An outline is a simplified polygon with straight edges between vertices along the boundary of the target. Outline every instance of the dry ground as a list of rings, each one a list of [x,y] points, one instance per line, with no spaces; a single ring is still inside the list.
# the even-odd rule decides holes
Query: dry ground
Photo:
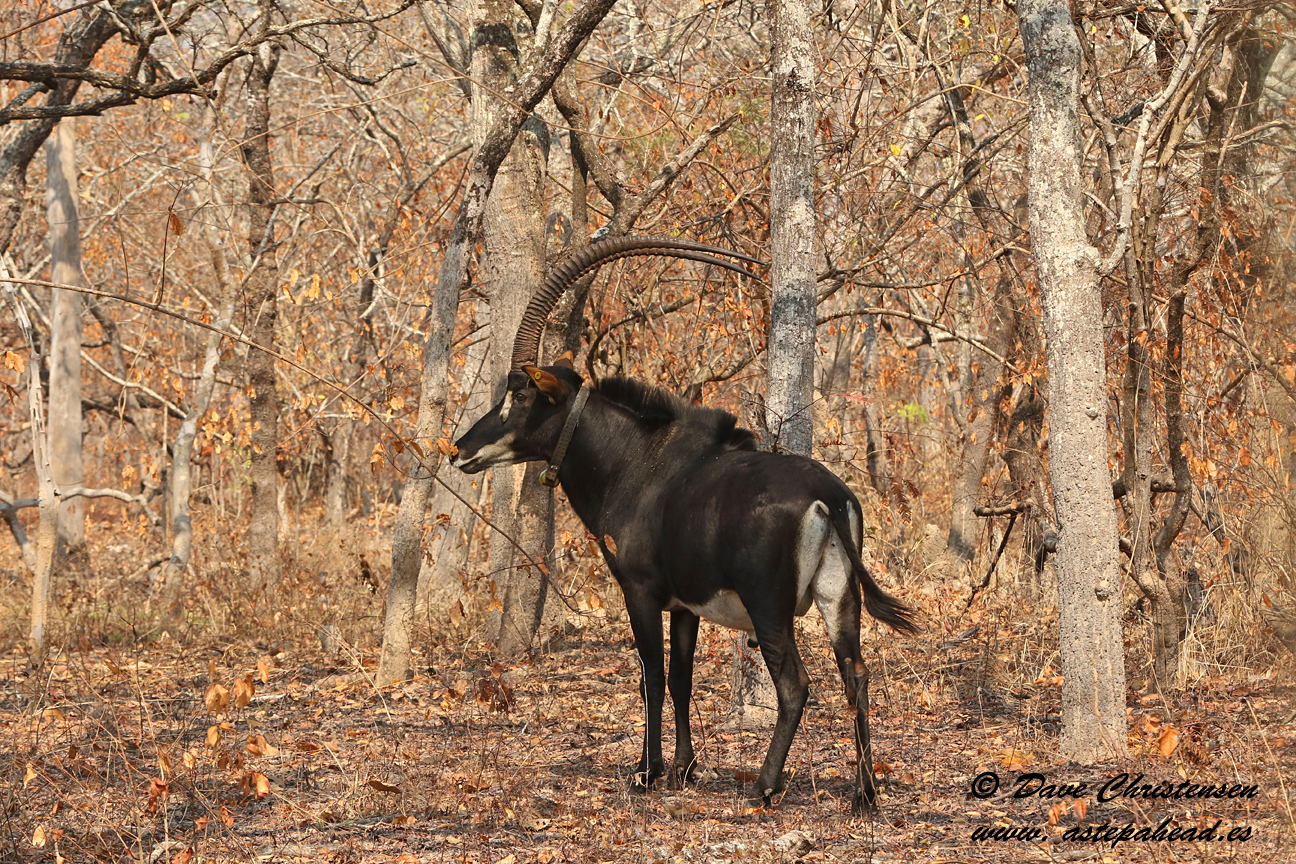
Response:
[[[1059,691],[1048,678],[1050,620],[1014,623],[1008,607],[972,615],[953,626],[980,628],[960,638],[937,620],[916,640],[875,632],[865,655],[872,667],[875,756],[885,781],[881,815],[870,822],[849,817],[852,744],[839,682],[817,621],[801,628],[813,697],[790,756],[788,793],[771,809],[747,809],[737,793],[738,781],[760,766],[769,733],[726,723],[732,641],[704,624],[694,694],[694,730],[705,782],[681,791],[628,792],[627,781],[643,729],[637,662],[625,625],[595,620],[519,663],[498,664],[468,643],[424,642],[415,681],[379,692],[355,671],[373,669],[372,650],[323,654],[318,643],[143,641],[69,647],[37,677],[28,677],[20,651],[0,660],[0,724],[4,730],[0,857],[18,861],[190,861],[539,862],[778,861],[784,856],[771,842],[795,829],[814,838],[806,861],[1293,861],[1293,789],[1296,753],[1290,661],[1279,660],[1261,675],[1245,669],[1201,678],[1171,700],[1131,696],[1129,761],[1086,768],[1057,764]],[[1004,797],[1025,771],[1039,771],[1053,781],[1089,781],[1084,824],[1153,825],[1172,815],[1175,825],[1251,829],[1248,841],[1084,843],[1061,839],[1078,818],[1069,800]],[[1257,797],[1219,801],[1095,801],[1094,786],[1123,771],[1179,782],[1183,778],[1256,784]],[[1041,827],[1045,842],[973,841],[974,829],[1006,825]],[[1001,794],[986,801],[968,796],[973,777],[990,769],[1002,777]],[[1131,626],[1129,654],[1142,654],[1141,627]]]

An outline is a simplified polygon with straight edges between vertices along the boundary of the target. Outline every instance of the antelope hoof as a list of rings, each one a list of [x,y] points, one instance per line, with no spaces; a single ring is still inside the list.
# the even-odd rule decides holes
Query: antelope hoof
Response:
[[[629,785],[632,792],[645,793],[650,791],[655,781],[665,773],[663,767],[659,765],[649,770],[640,763],[631,774]]]
[[[781,781],[776,784],[767,783],[758,779],[753,785],[749,786],[746,792],[744,804],[750,807],[771,807],[781,799],[781,794],[784,790],[784,785]]]
[[[681,768],[677,762],[670,772],[668,779],[668,788],[672,790],[679,790],[684,788],[688,784],[694,782],[694,776],[697,765],[696,760],[690,760],[685,767]]]

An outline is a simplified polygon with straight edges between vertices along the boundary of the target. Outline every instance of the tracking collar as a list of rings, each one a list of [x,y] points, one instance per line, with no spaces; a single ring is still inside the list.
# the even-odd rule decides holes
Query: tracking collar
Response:
[[[540,477],[541,482],[546,486],[553,488],[559,485],[558,473],[568,447],[573,436],[581,414],[591,392],[583,383],[575,398],[571,409],[561,432],[560,437],[551,458],[550,463]]]

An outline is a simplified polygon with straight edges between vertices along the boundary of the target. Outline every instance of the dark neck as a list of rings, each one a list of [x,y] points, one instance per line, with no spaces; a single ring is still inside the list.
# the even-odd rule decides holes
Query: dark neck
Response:
[[[562,487],[578,517],[596,537],[619,526],[606,524],[609,514],[620,512],[622,508],[615,506],[618,499],[635,493],[642,485],[641,477],[655,459],[651,449],[658,434],[644,428],[643,424],[594,391],[585,407],[559,472]]]

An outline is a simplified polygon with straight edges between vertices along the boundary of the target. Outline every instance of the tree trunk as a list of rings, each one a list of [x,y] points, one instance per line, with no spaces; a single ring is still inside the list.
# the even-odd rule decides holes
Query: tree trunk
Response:
[[[1003,364],[988,355],[982,354],[974,360],[975,371],[967,394],[969,403],[956,463],[950,525],[946,551],[965,562],[970,562],[976,554],[977,536],[983,526],[974,511],[981,498],[983,478],[998,414]],[[1011,346],[1010,338],[1015,329],[1011,304],[1012,275],[1003,271],[998,278],[988,313],[989,323],[986,344],[1002,357]]]
[[[481,277],[491,304],[490,380],[495,385],[492,403],[499,399],[510,368],[512,342],[531,294],[543,279],[545,262],[544,180],[548,143],[536,135],[537,117],[524,126],[498,171],[483,220],[484,254]],[[474,90],[473,137],[479,147],[500,109],[496,94],[510,88],[517,79],[519,48],[514,35],[514,4],[508,0],[478,0],[474,25],[473,79],[484,84]],[[545,592],[541,590],[542,575],[516,561],[514,547],[505,538],[494,536],[491,543],[490,570],[502,608],[498,616],[492,615],[488,631],[501,656],[511,656],[529,648],[538,626]],[[542,561],[552,546],[553,491],[536,481],[543,466],[507,466],[494,469],[491,476],[492,522],[520,543],[531,557]]]
[[[48,456],[52,465],[54,482],[60,487],[82,486],[81,339],[82,296],[75,291],[53,288],[52,293],[50,365],[49,371]],[[51,262],[51,281],[68,285],[85,286],[81,271],[81,246],[77,205],[77,188],[74,120],[66,119],[59,124],[46,142],[48,227]],[[57,559],[83,558],[85,552],[85,498],[76,497],[60,501]]]
[[[814,376],[817,310],[815,255],[815,54],[811,7],[803,0],[769,0],[766,8],[770,25],[772,82],[770,116],[770,207],[772,299],[767,347],[768,367],[766,417],[772,448],[811,457],[813,446]],[[733,708],[747,724],[774,720],[777,699],[766,665],[747,643],[745,634],[736,634]]]
[[[574,11],[556,35],[546,40],[526,75],[517,83],[482,145],[478,147],[471,162],[453,233],[446,247],[434,297],[428,337],[423,348],[423,363],[416,437],[429,445],[425,452],[434,452],[433,440],[442,434],[446,416],[452,337],[459,297],[467,278],[468,244],[476,235],[498,170],[524,122],[584,41],[612,7],[616,0],[587,0]],[[420,565],[424,516],[434,474],[421,472],[406,485],[393,535],[392,566],[385,621],[382,652],[376,679],[380,687],[408,676],[414,605]]]
[[[811,8],[805,0],[770,0],[766,8],[770,23],[772,83],[771,98],[770,208],[772,300],[768,342],[768,425],[777,442],[776,448],[807,456],[812,452],[816,315],[814,101],[815,61]]]
[[[1060,649],[1063,675],[1061,756],[1083,764],[1126,753],[1125,682],[1120,614],[1121,585],[1115,516],[1107,460],[1105,364],[1097,251],[1090,245],[1084,232],[1081,177],[1082,151],[1077,111],[1080,76],[1080,47],[1067,4],[1055,0],[1021,0],[1018,10],[1029,72],[1028,96],[1030,139],[1028,167],[1029,209],[1033,248],[1043,300],[1050,388],[1050,461],[1059,527],[1058,568]]]
[[[331,434],[320,433],[325,439],[326,471],[325,518],[331,529],[336,532],[344,530],[346,522],[348,469],[351,427],[349,423],[340,423]]]
[[[5,283],[6,292],[24,339],[30,347],[28,362],[28,409],[33,451],[32,458],[38,484],[39,516],[35,567],[33,571],[32,596],[29,637],[29,667],[35,670],[42,666],[47,653],[52,576],[55,548],[57,544],[59,503],[49,453],[40,376],[41,362],[40,344],[35,335],[25,308],[10,283]],[[7,270],[0,261],[0,276],[8,276]]]
[[[248,120],[242,151],[249,174],[249,256],[253,269],[247,279],[248,313],[252,317],[245,330],[253,342],[272,349],[276,347],[277,297],[277,267],[273,228],[275,187],[270,147],[270,87],[279,57],[279,47],[263,44],[253,56],[247,79],[248,99]],[[248,539],[248,562],[252,593],[259,604],[276,585],[279,578],[279,539],[277,433],[279,410],[273,357],[251,348],[246,362],[250,389],[252,511]]]
[[[462,573],[468,567],[477,515],[450,490],[475,505],[484,499],[479,493],[480,484],[485,483],[485,477],[474,478],[461,472],[453,471],[444,473],[442,479],[448,488],[438,488],[431,506],[434,525],[427,540],[428,550],[422,562],[417,593],[419,609],[416,614],[439,616],[460,599],[463,593]],[[481,416],[492,405],[489,401],[493,385],[486,366],[487,340],[471,343],[466,352],[464,402],[459,408],[459,417],[468,420]],[[486,313],[479,307],[477,325],[481,326]]]
[[[170,505],[173,530],[172,551],[164,571],[164,583],[160,600],[162,628],[174,632],[183,622],[183,585],[192,554],[193,530],[189,501],[192,490],[192,453],[199,422],[207,412],[215,387],[222,338],[216,333],[208,333],[203,365],[188,413],[182,423],[175,440],[170,478]],[[231,279],[223,246],[213,220],[206,214],[190,224],[200,224],[219,290],[217,317],[214,323],[219,330],[228,330],[232,321],[237,290]],[[200,145],[200,169],[210,191],[212,184],[213,143],[206,137]],[[214,112],[209,108],[207,128],[211,130]],[[199,202],[199,213],[204,202],[210,208],[214,201]]]
[[[883,501],[890,500],[892,480],[886,438],[882,429],[876,402],[876,398],[880,391],[877,382],[877,337],[876,316],[870,315],[865,318],[862,355],[863,375],[861,390],[865,398],[862,408],[866,446],[866,464],[871,485]]]

